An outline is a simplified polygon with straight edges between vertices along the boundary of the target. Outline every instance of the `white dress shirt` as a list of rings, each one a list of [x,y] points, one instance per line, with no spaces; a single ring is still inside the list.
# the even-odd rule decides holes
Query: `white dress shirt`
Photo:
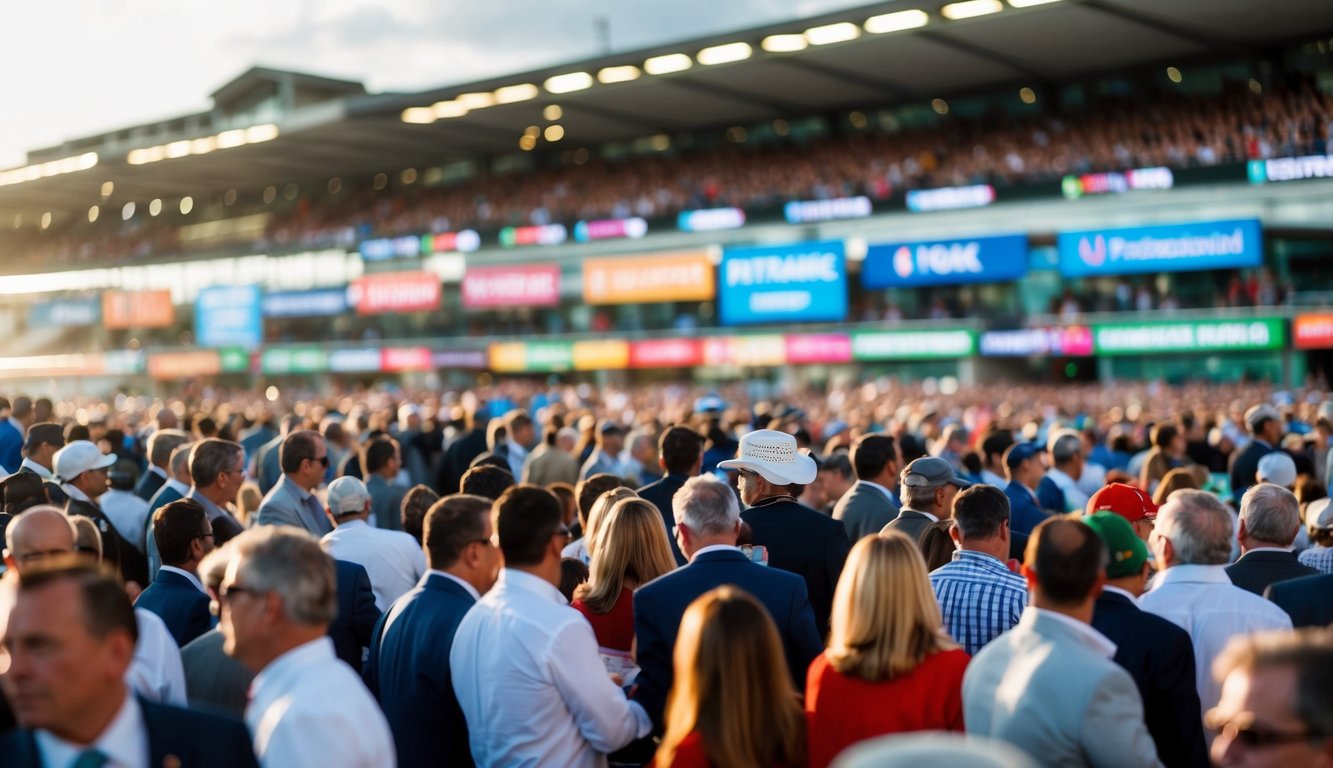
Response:
[[[565,768],[597,768],[607,765],[606,755],[651,732],[651,722],[639,704],[629,701],[608,676],[591,627],[553,585],[538,577],[518,570],[504,569],[497,584],[468,611],[457,630],[450,656],[454,690],[467,721],[471,751],[477,765]]]
[[[1265,630],[1292,629],[1291,619],[1285,611],[1266,599],[1235,586],[1225,572],[1225,566],[1177,565],[1158,573],[1153,579],[1151,591],[1144,594],[1137,602],[1142,609],[1158,615],[1185,629],[1190,636],[1195,654],[1196,680],[1203,710],[1207,711],[1218,703],[1221,689],[1212,676],[1213,662],[1232,637]]]
[[[371,527],[367,522],[358,519],[339,522],[336,529],[322,537],[323,548],[335,559],[350,561],[362,565],[368,573],[377,606],[381,612],[386,611],[396,599],[416,586],[427,569],[423,548],[410,534]]]
[[[431,575],[437,575],[452,581],[457,584],[472,596],[474,601],[480,599],[481,595],[477,589],[470,583],[450,573],[436,569],[429,569],[425,578]]]
[[[148,523],[149,504],[132,492],[111,489],[105,492],[98,500],[98,504],[111,523],[124,539],[142,552],[144,551],[145,533]]]
[[[189,581],[202,593],[208,595],[207,591],[201,581],[195,573],[177,567],[163,564],[165,565],[160,566],[159,573],[163,571],[169,571],[177,574],[185,578]]]
[[[292,649],[272,661],[256,676],[251,686],[252,697],[244,716],[252,737],[257,758],[263,768],[324,768],[331,765],[343,768],[395,768],[396,756],[391,734],[383,713],[354,671],[336,657],[331,639],[322,637]]]
[[[1079,488],[1077,481],[1059,469],[1053,467],[1047,471],[1047,475],[1060,489],[1063,493],[1065,498],[1067,511],[1077,511],[1082,512],[1085,508],[1090,497]]]
[[[53,475],[51,471],[30,459],[25,457],[20,465],[20,469],[27,468],[36,474],[44,481],[53,479]]]
[[[525,462],[529,454],[528,450],[515,442],[507,442],[507,460],[511,473],[516,480],[522,477],[523,470]]]
[[[55,768],[65,768],[73,765],[80,755],[87,750],[96,749],[108,757],[103,768],[140,768],[149,764],[150,750],[147,731],[144,725],[141,708],[131,693],[127,691],[125,699],[117,713],[94,742],[86,746],[80,746],[62,739],[44,730],[36,730],[35,737],[43,765]]]
[[[139,634],[131,664],[126,672],[125,681],[139,694],[150,701],[184,707],[187,701],[184,669],[178,645],[163,621],[155,614],[145,609],[136,608],[135,613]]]

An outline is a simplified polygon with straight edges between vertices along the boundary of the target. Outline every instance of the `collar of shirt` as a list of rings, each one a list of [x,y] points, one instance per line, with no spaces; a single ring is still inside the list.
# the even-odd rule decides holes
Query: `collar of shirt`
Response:
[[[61,486],[69,498],[92,504],[97,504],[83,492],[76,487],[65,481]]]
[[[165,469],[149,463],[147,472],[157,475],[165,480],[170,478]]]
[[[201,581],[196,574],[174,566],[164,564],[160,566],[160,570],[173,572],[186,578],[202,593],[208,594]]]
[[[460,586],[464,589],[476,600],[480,600],[481,596],[477,589],[472,585],[464,580],[454,575],[444,571],[435,569],[429,569],[424,578],[427,579],[433,575],[437,575],[452,581]]]
[[[1113,594],[1119,595],[1126,598],[1137,605],[1137,598],[1131,593],[1125,590],[1108,584],[1103,586],[1103,591]]]
[[[349,531],[354,532],[360,529],[369,529],[370,527],[365,520],[357,519],[350,519],[341,521],[337,523],[334,532],[330,532],[329,536],[338,531]]]
[[[538,596],[560,605],[568,605],[568,602],[556,587],[540,577],[513,568],[504,568],[501,573],[500,578],[510,589],[518,589]]]
[[[52,479],[52,475],[51,471],[28,458],[24,458],[20,465],[20,469],[26,467],[35,473],[44,480],[48,480]]]
[[[929,512],[909,508],[905,508],[901,511],[906,512],[910,511],[928,518],[932,522],[938,522],[939,518],[935,515]]]
[[[981,566],[992,568],[1001,569],[1008,573],[1012,573],[1003,561],[993,555],[975,550],[963,549],[956,549],[952,555],[952,561],[959,561],[963,560],[972,561]]]
[[[303,503],[309,498],[313,496],[312,493],[301,488],[284,473],[280,481],[286,486],[287,492],[299,501]]]
[[[508,449],[508,456],[511,462],[524,459],[529,453],[525,447],[513,442],[507,443]]]
[[[16,429],[21,436],[26,436],[26,431],[22,423],[12,416],[7,419],[9,424]]]
[[[196,488],[192,486],[190,490],[186,495],[186,498],[198,501],[205,510],[207,518],[211,521],[224,516],[229,516],[229,512],[223,508],[215,504]]]
[[[1246,554],[1260,552],[1277,552],[1290,554],[1293,550],[1291,548],[1277,547],[1257,547],[1246,550],[1242,555],[1242,557]]]
[[[44,730],[38,730],[35,735],[42,758],[42,764],[53,766],[71,766],[81,753],[89,749],[96,749],[107,756],[106,768],[136,768],[147,764],[149,759],[149,746],[140,706],[131,693],[127,691],[125,701],[108,725],[92,744],[81,746],[64,740]]]
[[[1088,624],[1073,618],[1057,612],[1029,606],[1025,609],[1025,617],[1030,611],[1033,615],[1053,620],[1060,623],[1075,634],[1080,643],[1091,650],[1109,659],[1114,657],[1116,649],[1115,644]]]
[[[1233,581],[1227,576],[1224,565],[1197,565],[1188,564],[1173,566],[1159,572],[1153,577],[1152,584],[1154,589],[1158,589],[1168,584],[1175,583],[1210,583],[1231,585]]]
[[[889,489],[877,483],[870,481],[862,480],[860,482],[880,492],[891,502],[896,504],[896,500]]]
[[[719,544],[702,547],[695,552],[691,560],[702,554],[711,552],[730,551],[741,552],[738,546]]]
[[[267,693],[266,688],[280,693],[290,686],[290,678],[294,677],[303,667],[322,662],[336,660],[332,641],[327,635],[298,646],[282,654],[269,663],[254,679],[250,688],[252,704],[262,699]]]
[[[169,477],[164,484],[169,487],[170,487],[180,493],[182,497],[186,496],[190,490],[190,486],[186,485],[178,480],[174,478]]]

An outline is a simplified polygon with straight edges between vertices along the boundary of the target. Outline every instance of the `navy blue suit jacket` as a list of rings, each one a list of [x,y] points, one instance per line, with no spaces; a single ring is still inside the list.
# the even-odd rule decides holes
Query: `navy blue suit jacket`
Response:
[[[1063,514],[1067,512],[1067,502],[1063,490],[1051,479],[1047,476],[1043,476],[1036,490],[1038,501],[1043,509],[1058,514]]]
[[[1241,452],[1233,453],[1230,462],[1229,470],[1233,496],[1234,501],[1239,504],[1244,493],[1250,487],[1256,484],[1259,460],[1264,456],[1274,451],[1273,447],[1264,444],[1257,440],[1252,440]]]
[[[1277,582],[1269,586],[1263,595],[1287,612],[1296,628],[1309,627],[1326,627],[1333,624],[1333,600],[1329,597],[1333,592],[1333,574],[1321,574]]]
[[[149,745],[148,766],[178,765],[188,768],[258,768],[250,736],[243,722],[228,717],[155,703],[139,698]],[[0,736],[0,753],[7,768],[44,768],[33,731],[25,729],[16,729]]]
[[[1159,758],[1167,768],[1189,767],[1208,768],[1209,760],[1201,718],[1201,705],[1196,686],[1194,653],[1189,635],[1178,626],[1156,615],[1142,610],[1125,596],[1105,591],[1096,599],[1092,626],[1116,644],[1114,661],[1131,674],[1143,700],[1146,725],[1155,743]]]
[[[155,581],[137,598],[136,606],[151,611],[163,620],[178,645],[182,647],[212,628],[213,620],[210,610],[210,599],[185,577],[175,572],[160,570]]]
[[[637,590],[634,596],[634,622],[637,645],[637,660],[641,670],[635,699],[643,705],[659,731],[662,727],[666,699],[672,685],[674,644],[684,612],[697,597],[719,586],[730,584],[747,591],[763,604],[774,621],[783,643],[795,688],[803,691],[809,664],[824,648],[816,627],[804,580],[794,574],[752,563],[740,551],[714,551],[697,555],[690,565],[662,576]],[[828,520],[842,530],[841,522]]]
[[[1039,507],[1031,492],[1015,479],[1009,483],[1004,490],[1010,504],[1010,527],[1012,532],[1027,535],[1031,533],[1033,529],[1048,517],[1047,513]]]
[[[769,566],[794,573],[804,578],[820,638],[827,636],[833,595],[851,546],[843,523],[796,502],[784,501],[750,508],[740,516],[751,527],[753,544],[766,546],[769,557]]]
[[[1238,560],[1224,569],[1234,585],[1261,596],[1270,585],[1279,582],[1309,576],[1317,575],[1319,571],[1300,563],[1295,552],[1263,551],[1244,553]]]
[[[362,649],[370,646],[375,625],[381,617],[381,613],[376,606],[370,580],[366,569],[360,564],[335,559],[337,596],[337,614],[327,633],[334,643],[336,655],[351,666],[359,674],[362,670]]]
[[[415,588],[398,599],[376,625],[364,676],[367,686],[380,703],[393,733],[400,767],[440,765],[473,766],[465,718],[453,690],[449,659],[453,639],[462,618],[476,600],[461,586],[442,575],[430,574]]]
[[[145,470],[135,487],[134,492],[137,496],[145,501],[150,501],[157,492],[165,483],[165,478],[150,470]]]
[[[0,465],[10,474],[17,472],[22,462],[22,450],[24,443],[24,436],[6,419],[0,419]]]
[[[639,496],[653,503],[658,509],[665,525],[671,550],[679,567],[685,565],[688,561],[680,550],[674,534],[675,525],[672,498],[690,477],[686,475],[676,474],[669,474],[659,480],[638,489]]]

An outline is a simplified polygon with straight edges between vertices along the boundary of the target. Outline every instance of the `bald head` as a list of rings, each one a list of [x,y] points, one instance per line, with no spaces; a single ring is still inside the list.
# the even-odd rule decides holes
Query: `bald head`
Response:
[[[39,505],[26,510],[12,521],[6,531],[6,542],[5,561],[7,566],[19,572],[28,564],[58,553],[69,553],[75,550],[75,531],[68,517],[57,506]]]

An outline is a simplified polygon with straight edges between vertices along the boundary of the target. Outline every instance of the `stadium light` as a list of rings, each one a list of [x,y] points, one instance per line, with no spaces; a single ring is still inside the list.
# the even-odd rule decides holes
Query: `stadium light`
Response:
[[[644,63],[644,71],[651,75],[663,75],[690,69],[693,65],[693,61],[688,55],[681,53],[663,55],[649,58]]]
[[[805,31],[805,37],[811,44],[817,46],[845,42],[858,38],[862,32],[858,26],[849,22],[838,23],[813,27]]]
[[[443,100],[432,105],[431,109],[435,118],[440,119],[454,118],[464,116],[469,112],[468,108],[455,100]]]
[[[481,109],[493,106],[497,103],[495,97],[492,93],[486,92],[474,92],[470,93],[465,93],[455,97],[454,101],[463,106],[469,110]]]
[[[222,149],[232,148],[246,144],[245,129],[233,129],[221,133],[217,135],[217,148]]]
[[[31,165],[0,172],[0,186],[6,186],[89,169],[97,165],[98,161],[98,156],[94,151],[80,155]]]
[[[922,10],[913,9],[874,16],[865,21],[864,28],[869,34],[881,34],[918,28],[926,25],[929,20],[928,14]]]
[[[1009,5],[1015,8],[1024,8],[1048,4],[1058,2],[1061,0],[1008,0]]]
[[[607,67],[600,70],[597,74],[597,80],[604,84],[611,84],[631,81],[637,79],[641,74],[639,68],[632,65],[622,65],[624,66]]]
[[[801,51],[808,47],[808,42],[805,35],[797,34],[778,34],[766,37],[761,42],[761,48],[767,52],[776,53],[781,53]]]
[[[742,42],[736,42],[703,48],[697,55],[696,59],[701,65],[710,66],[740,61],[750,58],[753,50],[749,44]]]
[[[561,94],[583,90],[591,87],[594,82],[593,76],[586,72],[573,72],[551,77],[544,82],[544,86],[547,91],[554,94]]]
[[[1000,12],[1005,8],[999,0],[964,0],[943,6],[940,11],[942,16],[950,20],[959,20],[987,15]]]
[[[423,125],[433,123],[435,120],[434,110],[430,107],[414,107],[403,110],[401,114],[401,120],[406,123]]]
[[[246,142],[250,144],[259,143],[269,141],[277,138],[279,134],[279,130],[277,126],[273,124],[263,124],[249,127],[245,131]]]
[[[539,95],[539,89],[535,84],[526,83],[502,87],[495,90],[494,95],[497,104],[509,104],[534,99]]]

